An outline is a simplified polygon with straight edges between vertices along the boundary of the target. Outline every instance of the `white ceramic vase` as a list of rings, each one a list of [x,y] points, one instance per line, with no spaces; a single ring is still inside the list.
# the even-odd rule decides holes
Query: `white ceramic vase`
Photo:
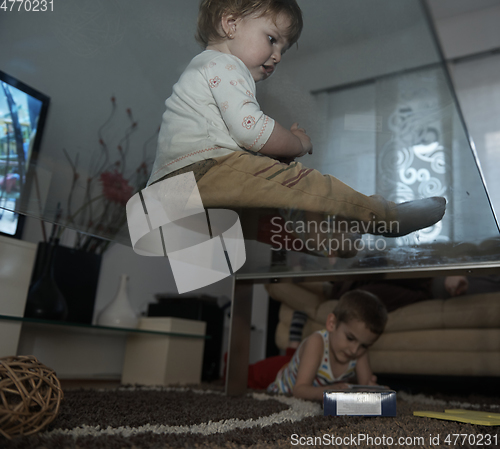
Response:
[[[116,295],[112,302],[101,311],[97,319],[97,324],[103,326],[108,326],[130,328],[134,328],[137,326],[138,316],[130,304],[127,291],[128,281],[129,276],[123,273],[120,277],[119,287]]]

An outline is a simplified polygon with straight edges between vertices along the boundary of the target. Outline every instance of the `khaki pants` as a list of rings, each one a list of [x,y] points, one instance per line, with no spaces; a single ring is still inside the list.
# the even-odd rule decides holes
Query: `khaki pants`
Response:
[[[239,213],[245,238],[270,243],[274,231],[268,232],[271,220],[276,217],[283,218],[278,209],[301,211],[300,220],[319,223],[324,220],[325,216],[334,215],[337,220],[342,217],[342,223],[358,224],[354,231],[345,229],[328,229],[324,236],[331,239],[343,240],[346,235],[352,240],[352,233],[365,233],[371,231],[380,223],[395,223],[395,218],[390,208],[393,204],[378,196],[370,197],[362,194],[330,175],[323,175],[319,171],[305,167],[299,162],[293,162],[288,165],[268,157],[258,156],[242,151],[238,151],[222,157],[206,160],[187,166],[166,176],[171,177],[190,171],[194,172],[200,194],[205,208],[223,208],[235,210]],[[314,237],[317,242],[318,226],[312,226],[304,232],[297,232],[297,225],[291,232],[288,228],[285,233],[293,234],[294,238],[305,240]],[[325,252],[320,249],[320,255],[349,257],[356,254],[349,249],[345,251]],[[359,232],[363,225],[366,232]],[[256,209],[261,211],[257,214],[253,213]],[[319,253],[315,250],[304,252]]]
[[[378,196],[370,197],[362,194],[330,175],[323,175],[319,171],[305,167],[299,162],[293,162],[288,165],[267,157],[256,156],[242,151],[214,159],[215,163],[197,182],[204,206],[210,208],[238,208],[295,209],[323,214],[339,216],[365,223],[389,221],[395,219],[390,208],[393,204]]]

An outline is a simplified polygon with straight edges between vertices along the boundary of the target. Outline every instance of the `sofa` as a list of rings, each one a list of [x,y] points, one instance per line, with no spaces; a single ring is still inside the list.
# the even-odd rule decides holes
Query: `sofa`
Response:
[[[385,332],[368,351],[373,371],[380,374],[467,376],[500,376],[500,292],[474,294],[445,299],[434,299],[422,300],[390,311]],[[309,316],[303,330],[303,338],[324,327],[327,315],[333,311],[337,300],[329,298],[329,285],[323,281],[297,284],[289,283],[267,284],[266,288],[271,298],[280,302],[279,322],[276,329],[275,340],[277,347],[283,350],[287,347],[289,330],[294,309],[304,312]]]

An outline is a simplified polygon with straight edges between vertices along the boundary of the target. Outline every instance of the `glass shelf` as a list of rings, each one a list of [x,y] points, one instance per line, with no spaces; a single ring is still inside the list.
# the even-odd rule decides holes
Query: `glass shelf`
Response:
[[[0,315],[0,320],[20,322],[26,324],[48,327],[50,326],[57,327],[64,327],[94,332],[137,334],[150,335],[156,335],[174,337],[186,338],[203,339],[207,340],[212,337],[208,335],[201,335],[180,333],[148,330],[133,328],[113,327],[63,321],[35,319],[35,318],[18,317],[7,315]],[[165,319],[169,317],[161,317]]]

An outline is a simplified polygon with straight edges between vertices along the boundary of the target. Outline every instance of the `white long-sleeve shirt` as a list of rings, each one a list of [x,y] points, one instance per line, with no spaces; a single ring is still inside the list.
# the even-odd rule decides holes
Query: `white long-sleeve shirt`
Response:
[[[174,171],[198,161],[226,155],[233,151],[245,149],[258,152],[268,140],[274,128],[274,120],[263,113],[256,99],[256,86],[251,74],[242,61],[235,56],[212,50],[206,50],[193,59],[174,86],[172,95],[166,100],[166,110],[163,116],[158,141],[156,157],[149,184]]]

